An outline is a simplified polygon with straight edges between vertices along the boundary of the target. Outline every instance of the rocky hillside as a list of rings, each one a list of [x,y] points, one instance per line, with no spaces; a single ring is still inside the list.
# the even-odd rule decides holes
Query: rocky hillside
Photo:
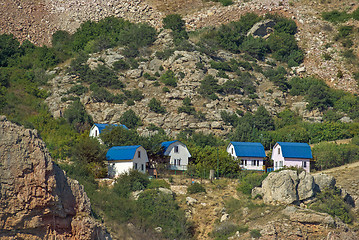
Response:
[[[97,0],[88,2],[82,1],[41,0],[17,1],[6,0],[0,3],[0,32],[13,34],[21,40],[27,39],[37,44],[49,44],[53,33],[58,30],[65,30],[72,33],[79,27],[82,22],[89,20],[98,20],[108,16],[115,16],[124,18],[134,22],[147,22],[159,29],[162,24],[161,19],[169,13],[179,13],[184,17],[188,30],[198,29],[209,26],[216,26],[238,20],[243,13],[254,12],[261,14],[270,13],[279,13],[293,19],[297,22],[299,30],[296,36],[301,46],[306,52],[306,58],[304,64],[309,75],[315,75],[324,79],[330,86],[352,92],[359,92],[352,75],[357,67],[347,63],[340,53],[344,50],[340,43],[332,41],[337,32],[336,26],[321,19],[321,12],[336,9],[351,12],[357,8],[357,3],[349,0],[341,1],[321,1],[317,2],[307,1],[282,1],[272,0],[235,1],[232,6],[224,7],[217,3],[199,0],[178,0],[174,1],[140,0],[133,1],[125,0],[117,1],[113,0],[109,1]],[[331,59],[323,59],[323,54],[331,54]],[[354,47],[354,54],[358,55],[358,48]],[[358,23],[354,21],[349,23],[357,27]],[[353,46],[358,46],[356,39]],[[343,75],[338,76],[339,70]]]
[[[251,239],[251,232],[258,230],[261,235],[260,239],[357,239],[357,232],[351,226],[356,226],[356,222],[349,226],[345,224],[338,218],[334,218],[326,213],[322,213],[309,209],[310,205],[317,200],[313,197],[322,189],[335,186],[335,178],[325,174],[311,175],[304,172],[299,174],[295,171],[287,170],[276,173],[271,173],[263,182],[262,187],[254,190],[252,195],[263,194],[263,199],[256,197],[249,198],[236,190],[237,182],[227,179],[211,182],[204,180],[203,184],[206,188],[206,193],[185,194],[188,182],[180,177],[174,179],[171,188],[178,196],[182,208],[186,209],[186,217],[196,222],[196,239],[206,239],[216,233],[224,235],[228,233],[233,226],[248,226],[248,231],[238,228],[238,232],[233,232],[229,239]],[[343,198],[347,193],[343,189]]]
[[[78,182],[67,177],[65,173],[53,162],[48,152],[44,143],[39,137],[36,130],[29,130],[7,121],[5,117],[1,115],[0,123],[0,239],[86,239],[112,239],[103,227],[90,216],[90,201],[83,188]]]

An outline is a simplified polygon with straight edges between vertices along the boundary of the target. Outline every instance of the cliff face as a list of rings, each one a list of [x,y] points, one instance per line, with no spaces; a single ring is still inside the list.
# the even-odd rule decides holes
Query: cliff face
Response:
[[[90,217],[90,201],[81,185],[76,181],[66,177],[65,173],[55,164],[53,163],[44,143],[39,137],[36,130],[29,130],[7,121],[5,117],[0,116],[0,239],[107,239],[111,238],[104,228]]]

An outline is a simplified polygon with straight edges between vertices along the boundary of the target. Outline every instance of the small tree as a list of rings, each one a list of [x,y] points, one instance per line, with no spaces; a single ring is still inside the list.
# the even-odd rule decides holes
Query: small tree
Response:
[[[136,128],[138,126],[142,125],[142,121],[141,120],[136,114],[133,110],[129,109],[131,110],[126,111],[120,118],[120,123],[124,124],[125,125],[129,128]]]
[[[107,170],[104,162],[106,159],[106,153],[104,147],[99,143],[97,139],[90,138],[86,136],[82,136],[79,142],[74,146],[73,151],[73,156],[72,154],[73,159],[79,163],[84,165],[87,170],[92,173],[94,177],[105,177],[107,174]]]
[[[84,107],[81,102],[79,100],[75,101],[66,109],[64,113],[64,117],[67,121],[69,123],[74,126],[77,132],[83,132],[85,129],[90,127],[93,123],[93,121],[90,115],[88,115]]]
[[[149,103],[148,106],[149,107],[151,111],[153,111],[157,113],[163,114],[167,112],[166,111],[165,107],[161,106],[161,102],[155,98],[152,98]]]

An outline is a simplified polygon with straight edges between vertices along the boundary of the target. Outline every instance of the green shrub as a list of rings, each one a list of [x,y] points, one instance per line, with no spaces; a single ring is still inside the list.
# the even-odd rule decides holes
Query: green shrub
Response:
[[[253,57],[257,59],[262,60],[268,51],[268,45],[266,41],[262,38],[255,38],[251,35],[245,38],[245,39],[240,46],[240,49],[248,54]]]
[[[130,66],[125,60],[121,59],[116,61],[113,64],[113,69],[117,71],[123,70],[127,70],[130,69]]]
[[[267,174],[252,173],[248,173],[247,175],[242,178],[241,179],[239,184],[237,190],[245,194],[250,195],[251,193],[253,188],[261,186],[262,182],[267,176]]]
[[[227,240],[228,238],[234,236],[237,231],[241,233],[244,233],[248,231],[248,227],[246,226],[239,226],[230,221],[226,221],[217,225],[213,230],[210,235],[216,240]]]
[[[67,93],[70,94],[72,93],[77,95],[79,96],[83,94],[88,92],[88,88],[82,85],[75,85],[73,86],[69,89]]]
[[[273,82],[281,91],[286,92],[290,88],[290,84],[289,86],[286,76],[287,72],[286,71],[283,67],[279,67],[276,69],[270,69],[263,73],[269,80]]]
[[[327,21],[334,22],[334,23],[343,22],[347,21],[350,17],[346,12],[340,12],[337,10],[332,10],[334,11],[327,12],[323,12],[322,14],[322,18]]]
[[[194,183],[189,186],[188,186],[187,190],[187,194],[193,194],[201,192],[206,192],[206,191],[203,185],[195,182],[196,183]]]
[[[163,114],[167,112],[166,111],[165,107],[161,106],[161,102],[155,98],[152,98],[149,103],[148,106],[152,112]]]
[[[188,114],[192,114],[192,115],[196,114],[195,108],[192,105],[191,101],[189,97],[186,97],[183,101],[183,102],[182,106],[178,108],[178,111],[179,113],[183,112]]]
[[[147,189],[148,189],[165,188],[170,189],[170,184],[168,184],[165,180],[161,179],[152,179],[148,185],[147,184]]]
[[[259,238],[263,235],[261,235],[259,230],[255,229],[254,229],[250,231],[250,236],[253,238]]]
[[[154,189],[149,189],[141,193],[137,201],[138,213],[138,222],[143,226],[149,228],[161,227],[164,238],[169,239],[190,239],[191,235],[189,231],[191,226],[186,220],[184,212],[178,205],[171,194],[166,194]]]
[[[318,144],[313,147],[312,152],[313,150],[313,155],[316,159],[315,168],[319,170],[324,170],[330,168],[337,167],[345,164],[354,162],[358,160],[359,156],[359,146],[351,144],[346,144],[338,145],[334,143],[327,143],[323,142]]]
[[[166,60],[171,56],[173,55],[174,51],[174,49],[166,49],[162,51],[158,51],[155,53],[156,57],[162,60]]]
[[[163,93],[167,93],[170,92],[169,88],[167,87],[163,87],[162,90]]]
[[[170,70],[167,70],[160,78],[160,79],[165,85],[175,87],[177,86],[177,78],[175,76],[174,72]]]
[[[335,189],[326,189],[324,190],[316,196],[317,200],[317,201],[310,205],[310,208],[314,210],[327,213],[334,217],[335,216],[339,217],[344,223],[351,223],[353,220],[353,216],[351,212],[350,211],[350,207],[349,205],[345,203],[344,199],[341,197],[340,190],[333,188]]]
[[[150,74],[146,72],[146,73],[143,74],[144,78],[148,80],[154,81],[158,79],[154,76],[151,76]]]
[[[80,101],[74,101],[71,105],[70,104],[64,112],[64,117],[68,123],[72,125],[77,131],[78,132],[82,132],[85,130],[90,128],[90,127],[93,123],[93,121],[90,115],[88,115],[83,105]]]
[[[150,180],[149,180],[147,175],[140,172],[136,170],[132,170],[124,173],[119,176],[119,177],[116,181],[113,187],[114,192],[120,196],[127,197],[129,197],[130,193],[134,191],[143,190],[150,184]]]
[[[211,99],[215,99],[218,97],[214,94],[220,90],[220,86],[218,84],[218,80],[216,79],[211,75],[207,75],[201,82],[200,88],[199,89],[199,93],[203,96],[207,97]]]
[[[170,29],[172,30],[172,34],[174,41],[175,44],[178,45],[184,40],[185,40],[189,38],[185,28],[185,22],[179,14],[170,14],[163,18],[163,25],[165,29]]]
[[[123,113],[121,117],[120,118],[120,123],[125,125],[126,126],[131,129],[136,127],[142,125],[142,121],[141,120],[135,113],[132,109],[130,109]]]

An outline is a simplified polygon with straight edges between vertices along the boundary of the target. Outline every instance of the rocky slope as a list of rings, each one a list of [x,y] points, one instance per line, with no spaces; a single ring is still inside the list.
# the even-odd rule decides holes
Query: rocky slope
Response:
[[[0,239],[7,239],[111,239],[111,238],[104,228],[90,216],[91,209],[90,205],[90,201],[81,185],[76,181],[66,177],[66,175],[57,165],[53,163],[44,143],[39,137],[36,130],[32,130],[26,129],[8,121],[4,116],[0,116]]]
[[[309,195],[315,191],[313,182],[306,180],[315,178],[315,182],[323,188],[326,186],[334,186],[335,182],[335,178],[325,175],[317,176],[313,176],[309,174],[302,174],[300,188],[296,189],[297,186],[289,186],[288,182],[292,182],[291,177],[300,180],[296,172],[286,171],[282,171],[279,176],[274,177],[275,173],[264,184],[269,192],[268,184],[274,189],[284,182],[278,191],[287,192],[281,196],[276,196],[276,201],[268,201],[265,196],[263,200],[251,198],[236,191],[238,182],[227,179],[217,180],[213,182],[205,180],[200,180],[206,189],[206,193],[186,194],[186,188],[190,184],[188,180],[177,175],[171,185],[171,189],[176,193],[182,208],[186,210],[186,217],[195,223],[195,239],[209,239],[215,231],[226,233],[225,228],[230,229],[232,225],[243,226],[248,226],[248,232],[239,232],[227,239],[252,239],[250,232],[257,229],[261,235],[260,239],[297,239],[357,239],[357,232],[353,226],[349,226],[345,224],[338,218],[334,218],[328,214],[318,212],[308,209],[305,205],[310,202],[306,196],[306,203],[299,206],[288,204],[288,200],[291,196],[290,192],[300,191]],[[287,182],[277,180],[287,178]],[[296,196],[292,200],[297,200]]]
[[[321,20],[320,12],[336,9],[351,11],[356,10],[358,3],[350,0],[340,1],[321,1],[317,2],[307,1],[272,0],[234,1],[233,5],[224,7],[217,3],[199,0],[177,0],[173,1],[141,0],[132,1],[128,0],[109,0],[82,1],[72,0],[67,1],[59,0],[41,0],[19,1],[5,0],[0,3],[0,33],[11,33],[21,40],[27,39],[37,44],[49,44],[53,33],[58,30],[73,32],[79,27],[82,22],[89,20],[98,20],[108,16],[122,17],[134,22],[147,22],[159,29],[162,24],[161,20],[166,14],[175,12],[182,14],[186,22],[188,30],[192,30],[210,26],[216,26],[238,20],[242,14],[249,11],[261,14],[272,13],[279,13],[293,19],[297,22],[299,29],[297,37],[301,46],[306,52],[305,66],[309,75],[316,75],[324,79],[330,86],[352,92],[358,92],[358,88],[352,74],[358,67],[345,62],[341,54],[343,48],[340,43],[332,40],[337,31],[335,25]],[[323,54],[331,54],[331,60],[323,60]],[[358,56],[358,47],[354,47],[354,53]],[[349,23],[358,27],[356,20]],[[342,77],[337,76],[339,71],[343,73]],[[354,42],[354,46],[358,46],[357,38]]]

